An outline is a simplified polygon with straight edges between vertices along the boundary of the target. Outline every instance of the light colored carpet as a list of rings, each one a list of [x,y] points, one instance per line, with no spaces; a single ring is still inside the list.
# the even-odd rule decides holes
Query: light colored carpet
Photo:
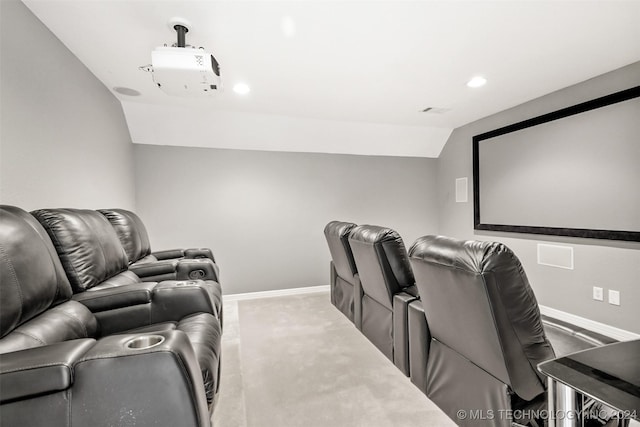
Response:
[[[455,426],[453,422],[431,402],[342,315],[330,302],[328,292],[272,298],[224,302],[225,320],[223,340],[221,390],[213,419],[215,427],[314,427],[337,426],[361,427],[416,426]]]

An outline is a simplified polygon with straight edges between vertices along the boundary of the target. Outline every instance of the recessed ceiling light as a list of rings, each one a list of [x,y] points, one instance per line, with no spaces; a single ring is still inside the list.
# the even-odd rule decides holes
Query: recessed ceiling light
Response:
[[[114,87],[113,90],[118,93],[122,95],[131,96],[139,96],[142,94],[138,91],[130,88],[124,87]]]
[[[291,16],[286,16],[282,18],[281,24],[281,28],[284,35],[288,37],[291,37],[295,35],[296,29],[295,23]]]
[[[484,77],[480,76],[476,76],[467,82],[467,86],[473,88],[477,88],[483,86],[487,83],[487,81]]]
[[[250,88],[247,84],[243,83],[238,83],[234,85],[233,89],[237,94],[244,95],[250,92]]]

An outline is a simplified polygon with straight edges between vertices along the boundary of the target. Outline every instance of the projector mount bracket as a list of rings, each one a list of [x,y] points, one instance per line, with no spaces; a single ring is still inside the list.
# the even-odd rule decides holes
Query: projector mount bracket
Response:
[[[176,31],[177,35],[177,42],[172,45],[173,47],[187,48],[186,39],[186,33],[188,33],[192,27],[190,22],[184,18],[176,17],[172,17],[168,22],[168,27],[171,29]],[[141,71],[149,72],[153,72],[153,68],[151,64],[138,67]],[[199,49],[203,49],[202,47]]]
[[[173,46],[177,47],[184,48],[186,47],[186,33],[190,31],[191,26],[190,22],[182,18],[175,17],[170,19],[168,23],[170,28],[176,31],[177,35],[177,43]]]

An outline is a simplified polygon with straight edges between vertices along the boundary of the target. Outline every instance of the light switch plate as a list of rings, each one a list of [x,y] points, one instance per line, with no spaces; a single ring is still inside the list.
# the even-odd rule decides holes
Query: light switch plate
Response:
[[[603,301],[603,288],[594,286],[593,289],[593,299],[599,301]]]
[[[620,292],[615,290],[609,290],[608,293],[608,298],[609,304],[620,306]]]

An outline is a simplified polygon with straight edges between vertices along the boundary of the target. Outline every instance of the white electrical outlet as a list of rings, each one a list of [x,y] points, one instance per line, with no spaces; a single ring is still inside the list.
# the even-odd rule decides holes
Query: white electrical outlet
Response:
[[[620,292],[615,290],[609,290],[608,293],[608,298],[609,304],[620,306]]]
[[[594,286],[593,289],[593,299],[599,301],[603,301],[603,288]]]

